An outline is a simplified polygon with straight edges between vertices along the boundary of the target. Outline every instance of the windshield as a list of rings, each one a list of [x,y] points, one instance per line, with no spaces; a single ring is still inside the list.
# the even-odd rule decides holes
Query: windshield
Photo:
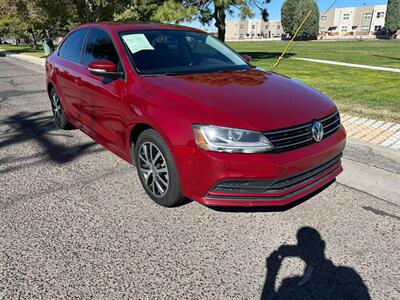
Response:
[[[184,74],[213,72],[227,70],[238,70],[249,69],[250,67],[241,57],[214,37],[204,34],[190,31],[176,30],[146,30],[144,31],[133,31],[120,33],[121,38],[137,71],[142,74]]]

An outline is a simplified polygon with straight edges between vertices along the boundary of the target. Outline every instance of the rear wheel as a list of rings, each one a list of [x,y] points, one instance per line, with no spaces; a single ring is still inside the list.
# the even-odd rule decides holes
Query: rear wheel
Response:
[[[69,129],[73,128],[73,126],[67,119],[65,115],[63,107],[61,103],[59,95],[57,93],[53,87],[50,92],[50,97],[53,115],[57,127],[61,129]]]
[[[172,207],[181,203],[184,198],[182,194],[179,178],[175,162],[166,144],[160,135],[154,129],[148,129],[141,133],[134,148],[134,157],[139,177],[142,184],[145,190],[152,200],[158,204],[167,207]]]

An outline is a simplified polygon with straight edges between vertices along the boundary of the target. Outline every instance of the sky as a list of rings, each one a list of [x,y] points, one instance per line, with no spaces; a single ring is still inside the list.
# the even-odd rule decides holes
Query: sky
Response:
[[[364,4],[368,6],[375,5],[383,4],[387,4],[387,0],[337,0],[336,4],[332,7],[344,7],[363,6]],[[271,3],[267,6],[269,14],[269,20],[280,20],[280,12],[282,4],[284,0],[271,0]],[[321,12],[325,12],[334,1],[335,0],[316,0]],[[196,21],[195,22],[182,24],[183,25],[187,25],[189,26],[201,28],[201,24]],[[213,24],[212,26],[204,28],[202,29],[211,30],[215,30]],[[236,19],[239,17],[237,16],[227,16],[227,19]],[[254,18],[261,18],[260,14],[255,11],[256,15]]]

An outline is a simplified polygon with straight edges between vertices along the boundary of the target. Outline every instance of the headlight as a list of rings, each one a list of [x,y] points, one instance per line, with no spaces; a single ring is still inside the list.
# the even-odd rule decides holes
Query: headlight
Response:
[[[199,148],[209,151],[237,153],[256,153],[265,152],[272,149],[274,147],[271,143],[262,133],[255,131],[208,125],[193,125],[193,129],[196,142]]]

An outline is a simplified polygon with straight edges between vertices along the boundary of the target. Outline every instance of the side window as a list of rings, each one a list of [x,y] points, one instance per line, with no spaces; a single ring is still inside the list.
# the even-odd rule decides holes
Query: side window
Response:
[[[110,61],[116,64],[120,68],[119,62],[119,58],[117,52],[111,39],[107,33],[103,31],[97,29],[93,29],[90,34],[86,47],[84,57],[84,64],[87,65],[94,61],[101,60],[105,60]]]
[[[60,48],[59,51],[59,56],[64,57],[62,58],[78,63],[82,62],[81,61],[81,53],[84,43],[85,38],[87,31],[87,29],[82,29],[71,33],[63,43]]]

